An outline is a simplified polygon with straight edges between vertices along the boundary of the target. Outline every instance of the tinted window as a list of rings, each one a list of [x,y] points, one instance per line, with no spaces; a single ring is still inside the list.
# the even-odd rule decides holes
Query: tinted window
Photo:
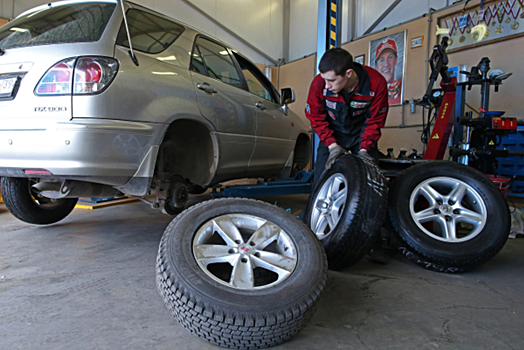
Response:
[[[99,40],[116,6],[114,3],[80,3],[46,8],[43,10],[29,13],[22,17],[16,19],[0,28],[0,48],[5,49],[51,44],[85,42],[91,42]]]
[[[235,54],[235,56],[240,65],[247,83],[248,91],[260,97],[273,102],[277,103],[275,96],[272,85],[260,71],[257,67],[241,56]]]
[[[184,27],[178,24],[158,16],[135,9],[131,9],[126,12],[126,16],[132,43],[133,49],[152,54],[160,53],[170,46],[183,31]],[[117,40],[118,45],[129,47],[128,39],[124,23],[122,23]]]
[[[194,54],[192,58],[191,69],[194,71],[200,71],[199,64],[203,63],[205,66],[207,71],[207,75],[213,78],[221,80],[224,82],[237,87],[242,88],[242,84],[241,80],[227,49],[222,46],[203,38],[198,38],[195,47]]]

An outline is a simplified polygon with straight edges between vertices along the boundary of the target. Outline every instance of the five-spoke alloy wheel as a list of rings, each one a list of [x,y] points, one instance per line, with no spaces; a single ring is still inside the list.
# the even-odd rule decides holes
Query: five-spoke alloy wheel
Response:
[[[160,244],[157,261],[157,287],[166,305],[178,321],[191,332],[215,344],[229,348],[246,349],[264,348],[282,343],[298,332],[310,320],[327,278],[327,260],[318,240],[304,224],[282,209],[268,203],[247,199],[229,199],[209,200],[192,206],[177,216],[166,229]]]
[[[450,272],[458,272],[468,270],[485,262],[498,253],[508,238],[511,221],[507,203],[499,190],[485,175],[470,167],[458,163],[445,161],[432,161],[416,165],[406,170],[390,185],[388,210],[392,227],[399,241],[399,248],[409,259],[424,267],[435,271]]]

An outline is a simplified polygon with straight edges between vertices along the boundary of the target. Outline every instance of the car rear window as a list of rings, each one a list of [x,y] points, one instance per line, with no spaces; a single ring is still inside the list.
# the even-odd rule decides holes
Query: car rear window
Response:
[[[0,48],[5,49],[26,47],[51,44],[86,42],[93,42],[99,40],[116,6],[116,3],[88,2],[90,3],[71,4],[47,8],[43,10],[29,13],[21,17],[16,19],[0,28]]]
[[[126,16],[132,43],[133,49],[151,54],[156,54],[162,52],[173,43],[184,30],[184,27],[181,25],[158,16],[143,11],[131,9],[126,12]],[[122,23],[117,39],[117,44],[122,46],[129,47],[129,43],[127,34],[124,23]]]

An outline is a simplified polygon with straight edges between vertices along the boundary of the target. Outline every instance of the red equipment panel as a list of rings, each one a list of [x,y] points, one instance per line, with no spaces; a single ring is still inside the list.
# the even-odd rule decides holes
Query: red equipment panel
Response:
[[[495,129],[513,130],[517,130],[517,123],[516,118],[508,117],[493,117],[492,120],[492,128]]]
[[[424,159],[430,159],[434,160],[443,158],[454,122],[455,118],[455,108],[456,86],[456,78],[452,77],[451,83],[447,84],[441,83],[444,94],[428,145],[424,155]]]

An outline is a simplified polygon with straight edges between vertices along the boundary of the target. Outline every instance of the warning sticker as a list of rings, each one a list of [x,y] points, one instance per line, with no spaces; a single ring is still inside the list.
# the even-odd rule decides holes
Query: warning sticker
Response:
[[[492,146],[496,145],[495,144],[493,140],[491,140],[488,145]]]
[[[440,139],[439,135],[437,134],[436,134],[431,138],[434,139]]]

